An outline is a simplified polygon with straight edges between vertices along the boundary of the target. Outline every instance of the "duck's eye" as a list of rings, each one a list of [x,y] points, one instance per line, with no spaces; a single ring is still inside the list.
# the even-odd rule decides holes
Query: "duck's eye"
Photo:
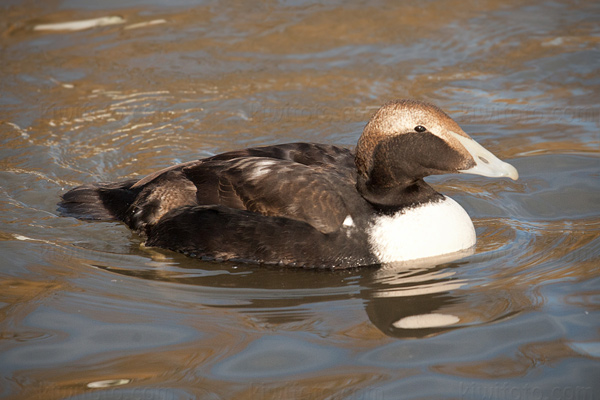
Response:
[[[414,128],[415,131],[421,133],[426,131],[428,129],[421,125],[419,125]]]

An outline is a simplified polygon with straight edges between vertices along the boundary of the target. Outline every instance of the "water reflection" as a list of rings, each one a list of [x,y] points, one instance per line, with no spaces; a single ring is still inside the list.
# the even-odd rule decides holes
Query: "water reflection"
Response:
[[[466,322],[459,317],[465,310],[453,310],[452,305],[461,302],[459,289],[468,283],[463,279],[457,278],[454,269],[461,265],[457,263],[444,263],[436,265],[416,267],[398,272],[388,266],[374,274],[373,278],[366,282],[362,294],[366,301],[366,312],[371,322],[386,334],[394,337],[411,338],[427,337],[460,327]]]
[[[406,338],[422,338],[473,325],[485,324],[506,318],[518,311],[510,303],[520,304],[505,298],[493,288],[480,289],[475,281],[464,272],[470,263],[481,264],[481,257],[472,259],[466,256],[473,253],[474,249],[421,261],[344,271],[318,271],[273,267],[262,267],[192,260],[160,249],[151,251],[174,257],[170,262],[155,261],[152,267],[129,267],[122,263],[120,267],[95,264],[96,267],[113,273],[172,284],[176,287],[191,287],[194,298],[188,300],[208,307],[234,309],[260,320],[264,323],[277,325],[308,320],[314,317],[309,304],[361,298],[369,321],[387,336]],[[488,254],[487,259],[492,262],[495,256]],[[187,301],[179,294],[178,301]],[[457,263],[452,260],[463,259]]]

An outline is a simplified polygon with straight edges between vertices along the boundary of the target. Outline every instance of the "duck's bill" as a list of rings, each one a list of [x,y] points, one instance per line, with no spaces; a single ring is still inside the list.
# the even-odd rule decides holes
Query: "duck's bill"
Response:
[[[517,169],[510,164],[502,161],[474,140],[452,132],[453,136],[457,139],[470,154],[475,162],[475,166],[468,169],[457,171],[459,172],[480,175],[488,177],[507,177],[517,181],[518,177],[519,177]]]

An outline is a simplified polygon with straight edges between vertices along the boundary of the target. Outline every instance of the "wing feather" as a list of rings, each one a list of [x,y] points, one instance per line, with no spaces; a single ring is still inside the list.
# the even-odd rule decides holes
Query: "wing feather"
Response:
[[[250,211],[269,216],[285,217],[308,223],[323,233],[331,233],[339,228],[349,213],[345,197],[356,196],[354,171],[345,164],[339,165],[324,162],[323,156],[318,157],[319,152],[315,151],[311,159],[305,155],[303,164],[292,159],[299,158],[298,154],[292,154],[290,148],[286,153],[278,146],[279,158],[269,157],[263,148],[251,149],[236,153],[236,157],[217,156],[183,168],[183,173],[197,186],[197,201],[199,205],[222,205],[236,209]],[[345,160],[352,155],[348,153],[338,157]],[[255,150],[258,154],[246,154]]]

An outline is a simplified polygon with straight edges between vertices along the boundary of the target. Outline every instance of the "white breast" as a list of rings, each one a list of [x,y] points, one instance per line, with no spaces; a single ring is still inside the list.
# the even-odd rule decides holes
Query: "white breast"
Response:
[[[369,243],[372,251],[381,263],[410,260],[441,255],[467,249],[475,245],[476,237],[473,223],[464,209],[456,202],[446,196],[441,202],[429,203],[412,208],[403,210],[393,215],[387,216],[383,215],[375,218],[369,228]]]

